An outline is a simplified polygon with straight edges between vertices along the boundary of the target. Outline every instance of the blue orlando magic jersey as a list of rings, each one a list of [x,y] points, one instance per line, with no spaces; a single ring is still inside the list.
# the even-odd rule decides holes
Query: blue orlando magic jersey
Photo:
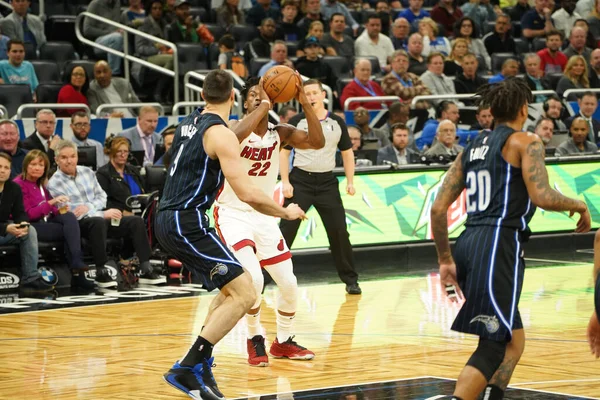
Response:
[[[505,161],[502,155],[502,150],[507,140],[516,131],[505,125],[499,125],[493,132],[485,131],[479,135],[464,149],[462,157],[462,164],[467,194],[466,205],[468,216],[466,226],[499,226],[518,229],[524,232],[535,211],[528,194],[520,168],[516,168]]]
[[[204,210],[210,208],[224,180],[219,160],[213,160],[207,155],[203,146],[203,138],[206,131],[213,125],[226,125],[219,115],[209,113],[203,114],[197,109],[182,121],[176,131],[171,150],[172,156],[163,193],[160,202],[160,210],[182,210],[198,208]]]

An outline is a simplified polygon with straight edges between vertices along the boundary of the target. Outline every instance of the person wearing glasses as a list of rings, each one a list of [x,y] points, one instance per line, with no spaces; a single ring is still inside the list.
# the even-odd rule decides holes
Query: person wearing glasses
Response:
[[[87,97],[87,93],[89,86],[89,78],[84,68],[76,64],[71,64],[66,70],[64,76],[65,85],[60,89],[57,100],[57,103],[61,103],[82,104],[89,105]],[[75,109],[61,109],[57,110],[58,117],[69,117],[77,111],[82,111],[82,109],[73,108]]]
[[[73,133],[71,141],[75,143],[77,147],[87,147],[92,146],[96,148],[96,170],[97,170],[108,162],[108,159],[104,152],[104,146],[99,142],[93,139],[89,138],[91,128],[90,119],[87,113],[83,111],[76,111],[71,117],[71,122],[70,126]]]
[[[31,150],[37,150],[44,151],[54,165],[54,150],[61,138],[57,135],[54,134],[56,123],[56,117],[53,111],[49,109],[42,109],[36,114],[35,131],[23,141],[21,145],[24,149]]]

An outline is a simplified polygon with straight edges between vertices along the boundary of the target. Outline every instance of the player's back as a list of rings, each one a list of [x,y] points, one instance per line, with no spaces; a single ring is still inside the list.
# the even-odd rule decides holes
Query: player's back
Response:
[[[502,150],[507,140],[516,131],[505,125],[499,125],[493,132],[485,131],[479,135],[464,149],[462,159],[463,172],[467,193],[466,206],[468,216],[466,226],[479,226],[483,225],[508,227],[523,230],[527,230],[527,225],[535,211],[535,206],[531,203],[522,174],[522,170],[506,162],[502,154]]]
[[[160,210],[181,210],[199,208],[203,210],[210,208],[219,189],[224,181],[219,160],[213,160],[206,154],[203,143],[204,135],[209,128],[215,125],[226,125],[219,115],[208,113],[203,114],[197,109],[182,121],[177,128],[174,138],[171,151],[173,156],[168,172],[163,194],[160,203]]]

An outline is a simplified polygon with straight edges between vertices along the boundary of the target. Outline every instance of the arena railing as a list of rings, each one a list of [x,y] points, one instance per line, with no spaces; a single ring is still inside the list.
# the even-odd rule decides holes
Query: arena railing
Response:
[[[102,111],[107,110],[118,108],[137,109],[144,106],[151,106],[157,108],[160,116],[164,116],[164,107],[160,103],[154,102],[149,102],[145,103],[111,103],[103,104],[97,107],[96,116],[100,116]]]
[[[599,88],[593,89],[595,88],[582,88],[580,89],[570,89],[566,90],[563,94],[563,99],[566,100],[570,94],[575,93],[575,94],[580,93],[589,92],[596,93],[600,93],[600,89]]]
[[[8,111],[7,108],[3,105],[0,104],[0,119],[8,119],[11,117],[8,115]]]
[[[203,101],[201,96],[202,88],[190,82],[190,79],[194,78],[202,82],[206,79],[206,75],[196,71],[188,71],[184,76],[184,102],[193,102],[195,103],[184,107],[186,107],[186,114],[190,114],[192,111],[190,106]],[[233,88],[235,97],[232,110],[232,114],[241,115],[243,111],[242,107],[241,92],[237,88]],[[238,77],[242,83],[244,82]],[[232,71],[230,73],[234,74]]]
[[[205,106],[207,102],[203,101],[186,101],[182,102],[179,102],[173,105],[172,112],[172,116],[179,116],[179,109],[183,107],[196,107]]]
[[[471,94],[451,94],[429,95],[424,95],[416,96],[412,99],[411,103],[411,107],[416,105],[417,102],[425,100],[433,100],[462,99],[474,99],[478,96],[474,93]],[[538,91],[532,91],[533,95],[556,95],[556,92],[552,90],[542,90]]]
[[[76,35],[80,42],[103,51],[123,58],[125,78],[130,81],[130,74],[129,61],[134,62],[153,70],[173,78],[174,102],[179,101],[179,76],[178,53],[177,46],[173,43],[130,27],[99,16],[88,12],[82,12],[77,16],[75,28]],[[83,18],[90,18],[112,26],[125,32],[151,40],[155,43],[159,43],[169,48],[173,51],[174,66],[172,70],[158,66],[147,61],[129,54],[129,39],[127,34],[123,34],[123,47],[124,51],[119,51],[97,43],[85,37],[81,31],[82,21]]]
[[[391,101],[393,102],[397,101],[401,101],[400,97],[396,96],[360,96],[358,97],[351,97],[347,99],[344,104],[344,111],[349,111],[350,104],[357,102],[387,102]]]
[[[32,109],[45,109],[43,108],[52,109],[84,109],[90,115],[90,109],[88,105],[83,103],[27,103],[21,105],[17,110],[16,119],[22,119],[22,115],[25,110]]]

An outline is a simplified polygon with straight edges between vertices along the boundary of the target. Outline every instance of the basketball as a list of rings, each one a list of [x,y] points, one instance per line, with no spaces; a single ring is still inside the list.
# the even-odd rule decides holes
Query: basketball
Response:
[[[286,66],[279,65],[271,68],[266,72],[263,78],[263,86],[266,93],[274,103],[284,103],[290,101],[296,96],[297,90],[296,86],[297,80],[294,70]]]

